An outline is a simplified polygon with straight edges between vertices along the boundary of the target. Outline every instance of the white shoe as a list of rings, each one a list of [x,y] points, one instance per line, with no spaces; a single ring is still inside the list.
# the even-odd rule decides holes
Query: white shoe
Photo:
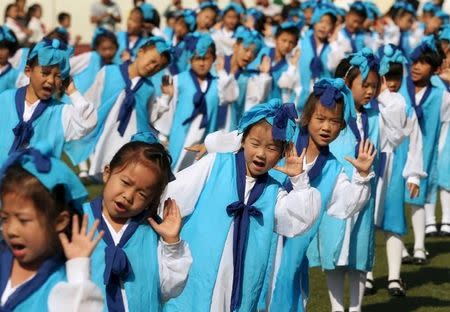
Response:
[[[89,176],[87,171],[83,170],[84,171],[80,171],[78,175],[79,177],[79,178],[83,179],[84,178],[88,178]]]

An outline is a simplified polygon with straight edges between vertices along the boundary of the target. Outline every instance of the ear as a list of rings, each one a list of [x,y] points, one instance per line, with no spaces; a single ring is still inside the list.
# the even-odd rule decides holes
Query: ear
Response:
[[[65,211],[64,211],[60,213],[56,219],[55,229],[57,233],[63,232],[68,226],[70,222],[70,216],[69,212]]]
[[[24,69],[25,74],[29,79],[32,71],[32,68],[28,65],[26,65]]]
[[[110,167],[111,166],[107,165],[104,167],[103,176],[102,174],[103,182],[106,183],[108,181],[111,175],[111,172]]]

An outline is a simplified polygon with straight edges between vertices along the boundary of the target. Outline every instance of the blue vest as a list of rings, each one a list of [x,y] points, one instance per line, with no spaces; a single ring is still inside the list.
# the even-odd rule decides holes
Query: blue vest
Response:
[[[126,86],[121,74],[119,65],[106,65],[105,70],[104,85],[100,103],[97,110],[97,124],[93,130],[87,135],[80,139],[68,142],[65,146],[65,151],[71,160],[76,165],[85,160],[91,155],[104,129],[104,126],[108,116],[120,93],[125,90]],[[151,131],[149,124],[148,101],[152,97],[154,90],[153,86],[149,79],[145,78],[140,79],[145,79],[142,85],[135,94],[135,103],[134,110],[136,111],[137,125],[137,132],[146,132]],[[117,131],[116,128],[111,131]]]
[[[185,146],[184,145],[185,140],[191,125],[190,123],[183,125],[183,122],[190,117],[194,109],[194,96],[196,92],[196,88],[189,71],[185,71],[178,75],[178,102],[175,111],[169,139],[169,150],[173,160],[173,166],[178,162],[182,150]],[[217,87],[217,78],[215,77],[211,80],[211,84],[205,96],[207,105],[208,124],[206,128],[205,135],[215,131],[217,129],[217,125],[219,102]]]
[[[310,37],[314,35],[312,32],[301,39],[300,43],[301,55],[298,62],[299,74],[300,75],[301,89],[297,105],[297,110],[302,111],[305,104],[311,92],[310,87],[312,79],[312,73],[310,69],[310,65],[315,55],[311,41]],[[321,52],[320,58],[322,61],[323,67],[323,71],[319,78],[332,78],[332,73],[328,69],[327,65],[328,61],[328,57],[330,50],[329,44],[327,45],[322,53]]]
[[[158,258],[157,252],[158,240],[158,236],[149,225],[146,223],[139,227],[123,248],[131,265],[132,271],[123,282],[127,298],[129,311],[160,311],[161,307],[160,296],[160,284]],[[107,245],[102,238],[91,256],[92,280],[99,288],[102,292],[104,300],[104,311],[107,312],[106,293],[103,276],[105,268],[105,249]],[[91,228],[95,219],[89,202],[83,205],[83,212],[88,215],[89,228]]]
[[[423,120],[419,122],[421,128],[423,143],[422,156],[423,154],[423,169],[428,175],[428,176],[420,180],[420,195],[412,200],[409,196],[409,192],[405,189],[405,202],[411,204],[422,206],[428,202],[434,203],[436,200],[435,192],[437,187],[437,165],[438,143],[441,126],[441,118],[440,118],[444,89],[437,86],[432,82],[432,89],[430,94],[421,107],[423,114]],[[404,94],[405,98],[409,94]]]
[[[318,244],[316,233],[319,229],[320,221],[325,214],[339,175],[342,169],[342,165],[331,154],[322,170],[322,174],[310,182],[312,187],[317,188],[320,192],[322,201],[321,206],[321,215],[309,230],[302,234],[293,238],[284,238],[282,256],[278,273],[275,279],[275,286],[273,292],[271,306],[270,310],[283,311],[304,311],[304,301],[308,296],[309,281],[308,274],[309,265],[306,255],[308,248],[311,244]]]
[[[371,179],[371,195],[369,200],[365,207],[359,212],[357,220],[351,231],[348,264],[350,268],[363,271],[370,271],[373,265],[374,247],[374,210],[376,186],[375,179]],[[323,214],[317,235],[318,244],[311,244],[307,254],[311,267],[320,265],[323,269],[330,270],[335,269],[340,254],[345,233],[346,221],[326,214]],[[354,157],[355,153],[356,139],[348,125],[340,134],[337,139],[330,144],[330,150],[341,163],[348,177],[351,179],[353,174],[353,166],[343,158],[346,156]],[[376,111],[368,109],[368,137],[378,150],[379,143],[379,117]]]
[[[97,74],[103,66],[101,57],[97,51],[91,51],[90,61],[87,67],[82,71],[73,77],[75,85],[82,95],[90,88],[95,80]]]
[[[52,100],[51,103],[45,110],[40,117],[33,122],[33,127],[34,133],[30,141],[29,146],[39,150],[43,153],[47,153],[57,158],[61,158],[64,142],[64,134],[62,122],[62,109],[65,104],[56,100]],[[0,166],[6,161],[10,149],[14,141],[15,137],[13,131],[19,121],[16,109],[15,100],[17,89],[11,89],[0,94],[0,126],[3,130],[1,131],[0,148]]]
[[[8,89],[14,89],[16,86],[16,81],[18,77],[19,72],[14,68],[10,65],[9,64],[10,67],[0,74],[0,93]]]
[[[24,71],[30,50],[29,48],[21,48],[22,52],[21,56],[20,61],[16,69],[20,73]]]
[[[118,48],[114,58],[114,63],[119,64],[123,63],[121,59],[121,56],[123,52],[127,49],[128,49],[128,35],[127,31],[120,31],[116,33],[116,36],[118,44]],[[142,44],[143,40],[144,39],[140,38],[136,40],[138,40],[133,46],[131,50],[131,60],[133,61],[136,57],[139,50]]]
[[[226,207],[238,199],[236,180],[236,163],[234,154],[229,153],[225,154],[217,154],[211,174],[196,204],[193,214],[188,217],[181,231],[181,235],[189,244],[194,259],[186,286],[182,294],[178,297],[168,301],[164,307],[164,311],[185,311],[190,309],[198,312],[215,310],[211,305],[211,301],[224,246],[233,218],[227,214]],[[242,302],[238,311],[255,311],[263,283],[269,256],[274,224],[274,213],[277,195],[280,184],[270,177],[262,194],[253,206],[260,210],[263,214],[262,219],[250,218],[249,231],[245,261]]]

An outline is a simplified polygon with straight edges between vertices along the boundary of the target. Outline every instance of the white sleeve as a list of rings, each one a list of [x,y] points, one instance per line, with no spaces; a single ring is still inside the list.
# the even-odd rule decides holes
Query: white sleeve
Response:
[[[97,74],[93,83],[89,89],[85,92],[84,96],[87,101],[93,104],[96,109],[98,109],[99,108],[101,104],[103,91],[105,82],[105,75],[106,71],[104,66]]]
[[[152,105],[151,106],[150,113],[151,111],[150,119],[151,123],[155,123],[162,115],[170,109],[170,103],[171,99],[170,95],[162,93],[161,96],[156,97],[156,99]]]
[[[179,207],[182,217],[192,214],[199,197],[211,173],[215,160],[216,154],[212,153],[207,155],[192,165],[181,171],[176,174],[176,180],[169,183],[164,195],[162,197],[161,203],[159,208],[160,214],[162,213],[165,199],[170,198],[175,200]]]
[[[423,159],[422,150],[423,148],[422,135],[418,120],[416,115],[414,111],[413,111],[411,116],[408,120],[408,124],[407,128],[411,129],[410,130],[409,139],[409,144],[406,163],[402,174],[405,179],[407,179],[407,183],[411,183],[419,185],[420,181],[420,178],[423,178],[427,176],[427,174],[424,170],[423,165]]]
[[[407,135],[404,130],[407,124],[406,103],[404,98],[401,94],[392,92],[386,89],[378,96],[380,115],[379,120],[380,128],[381,150],[385,152],[391,152],[397,145],[401,143],[405,136]]]
[[[338,179],[333,191],[327,210],[328,215],[341,219],[345,219],[351,217],[358,212],[365,206],[369,199],[371,190],[370,181],[375,175],[372,171],[367,177],[363,177],[354,169],[352,180],[351,183],[346,173],[343,171],[339,174]]]
[[[176,110],[176,106],[178,101],[178,76],[173,76],[173,81],[174,93],[171,99],[168,103],[168,109],[164,112],[153,122],[153,126],[161,133],[159,137],[161,141],[167,141],[172,127],[173,119]]]
[[[87,68],[90,62],[92,55],[93,52],[87,52],[74,56],[69,59],[70,67],[70,75],[73,76],[80,73],[81,72]]]
[[[267,73],[260,73],[260,74],[250,77],[248,80],[246,92],[245,103],[244,111],[248,111],[255,105],[265,101],[270,91],[272,81],[272,77]]]
[[[232,102],[236,101],[239,96],[239,88],[238,84],[236,80],[232,74],[228,75],[224,70],[218,71],[218,88],[219,100],[221,105],[226,104],[232,103]]]
[[[242,134],[239,134],[237,130],[230,132],[223,130],[218,131],[214,132],[207,135],[204,142],[206,149],[208,153],[215,153],[236,152],[241,148]]]
[[[90,281],[90,259],[86,257],[84,258],[76,258],[66,262],[67,282],[60,282],[54,286],[49,295],[48,302],[48,308],[50,312],[62,311],[73,312],[92,312],[103,311],[103,297],[101,291],[94,283]]]
[[[384,27],[384,35],[383,33],[384,44],[392,44],[396,46],[400,45],[399,44],[400,38],[400,29],[396,25],[392,23],[393,24],[389,24]]]
[[[341,60],[345,58],[345,57],[348,53],[352,53],[352,49],[351,44],[349,40],[345,40],[341,34],[338,34],[338,40],[333,41],[329,43],[330,50],[328,54],[328,58],[327,65],[328,68],[333,74]]]
[[[441,122],[446,122],[450,121],[450,93],[446,90],[444,90],[443,98],[441,106]]]
[[[306,171],[296,177],[289,177],[293,186],[293,190],[289,193],[284,189],[280,188],[275,209],[275,232],[286,237],[292,237],[301,234],[310,228],[319,217],[321,205],[321,196],[318,190],[310,186],[309,182],[309,178]]]
[[[84,136],[90,132],[97,124],[97,111],[92,103],[88,101],[83,97],[78,90],[70,95],[71,104],[65,104],[62,111],[62,120],[65,140],[68,141],[82,138]]]
[[[162,298],[163,301],[167,301],[168,299],[177,297],[183,290],[187,280],[189,271],[193,261],[191,253],[187,243],[181,240],[177,243],[171,244],[167,244],[161,239],[158,244],[158,260],[159,266],[160,286]]]
[[[19,48],[14,55],[8,59],[8,60],[12,66],[16,69],[18,68],[21,62],[22,55],[25,48]]]
[[[295,89],[299,79],[299,74],[297,70],[297,66],[296,66],[289,64],[287,70],[282,73],[277,83],[280,88],[283,89],[288,89],[293,90]]]

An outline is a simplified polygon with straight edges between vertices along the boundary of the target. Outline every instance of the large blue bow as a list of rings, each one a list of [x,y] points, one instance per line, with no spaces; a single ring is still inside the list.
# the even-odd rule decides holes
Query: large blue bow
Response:
[[[313,25],[319,22],[322,17],[327,14],[337,17],[338,13],[335,6],[332,4],[324,3],[326,4],[318,5],[314,10],[314,12],[311,18],[311,24]]]
[[[11,30],[6,26],[4,25],[5,26],[0,26],[0,42],[3,41],[8,41],[16,44],[17,40],[14,35],[13,35]]]
[[[364,48],[360,51],[352,54],[350,54],[350,65],[358,67],[361,73],[363,80],[366,79],[370,71],[374,71],[378,72],[379,68],[379,59],[375,56],[370,48]]]
[[[391,44],[388,44],[380,48],[379,53],[380,60],[379,73],[382,77],[383,76],[389,72],[390,68],[390,63],[399,63],[405,65],[408,63],[407,58],[403,55],[402,51]]]
[[[320,103],[324,106],[328,108],[334,108],[338,101],[342,100],[343,96],[341,92],[345,85],[344,81],[341,79],[330,79],[324,78],[315,83],[313,89],[314,95],[320,98]]]
[[[156,11],[153,5],[144,2],[138,7],[142,13],[145,21],[151,21],[154,19]]]
[[[421,41],[420,45],[416,47],[410,55],[411,60],[414,62],[420,58],[420,57],[425,51],[430,50],[437,53],[437,49],[436,42],[433,36],[432,35],[424,37]]]
[[[195,30],[196,26],[196,15],[195,11],[189,9],[185,9],[182,14],[184,22],[185,22],[188,27],[190,32],[192,32]]]
[[[255,45],[254,55],[255,55],[259,52],[263,45],[263,39],[261,35],[257,31],[249,29],[243,26],[239,26],[234,35],[234,36],[237,40],[241,40],[241,41],[245,48],[249,48],[248,47],[253,44]]]
[[[293,103],[287,103],[282,105],[280,109],[275,113],[274,119],[272,127],[272,131],[273,139],[276,140],[287,141],[287,129],[289,125],[289,121],[295,120],[298,116],[297,112]]]

